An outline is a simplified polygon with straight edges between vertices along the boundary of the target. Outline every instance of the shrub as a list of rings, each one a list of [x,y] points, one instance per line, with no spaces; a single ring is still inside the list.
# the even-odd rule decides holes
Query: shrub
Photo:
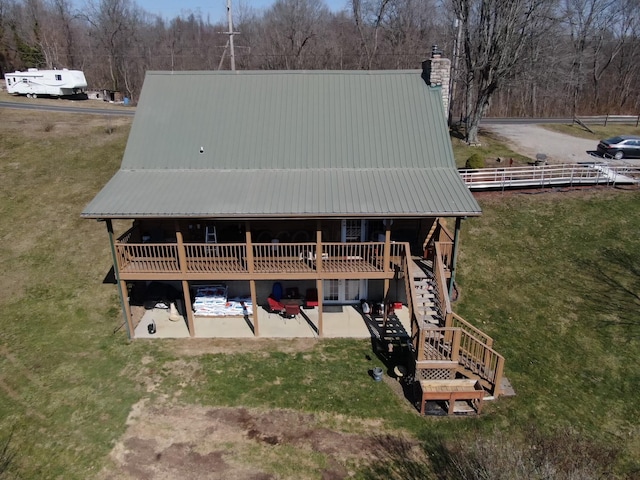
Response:
[[[465,168],[470,169],[477,169],[484,168],[485,166],[485,161],[483,157],[478,153],[475,153],[469,157],[466,161]]]

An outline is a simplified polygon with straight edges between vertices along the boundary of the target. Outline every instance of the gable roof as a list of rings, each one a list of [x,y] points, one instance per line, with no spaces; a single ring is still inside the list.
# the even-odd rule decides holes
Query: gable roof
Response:
[[[296,71],[148,72],[120,169],[81,214],[90,218],[119,218],[187,216],[207,217],[370,216],[479,215],[480,208],[457,172],[442,105],[440,89],[426,86],[420,71]]]

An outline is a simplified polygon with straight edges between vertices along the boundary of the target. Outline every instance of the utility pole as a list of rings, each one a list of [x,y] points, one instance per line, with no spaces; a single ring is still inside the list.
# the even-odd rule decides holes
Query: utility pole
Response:
[[[225,32],[229,37],[228,43],[230,48],[230,67],[232,71],[235,71],[235,61],[234,42],[234,38],[233,40],[234,35],[240,32],[234,32],[233,28],[233,24],[231,6],[231,0],[227,0],[227,6],[228,28],[229,28],[228,32]]]

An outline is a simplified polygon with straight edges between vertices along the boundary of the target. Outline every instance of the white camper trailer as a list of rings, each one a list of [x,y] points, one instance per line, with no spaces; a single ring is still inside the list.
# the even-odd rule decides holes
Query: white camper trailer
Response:
[[[83,93],[87,86],[86,79],[82,71],[65,69],[59,70],[39,70],[34,68],[30,68],[25,72],[16,71],[12,73],[5,73],[5,81],[8,93],[16,95],[25,95],[31,98],[35,98],[40,95],[44,95],[58,97]]]

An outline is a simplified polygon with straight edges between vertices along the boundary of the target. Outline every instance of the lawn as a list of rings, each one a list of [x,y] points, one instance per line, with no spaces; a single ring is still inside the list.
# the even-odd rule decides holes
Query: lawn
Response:
[[[508,476],[515,451],[528,471],[555,468],[557,472],[592,472],[600,478],[633,478],[640,469],[639,407],[640,267],[640,192],[609,189],[479,196],[484,216],[464,221],[458,277],[461,295],[454,309],[496,339],[496,349],[506,357],[506,372],[518,395],[488,403],[479,418],[422,418],[385,382],[373,382],[367,372],[379,363],[368,342],[352,340],[294,341],[126,341],[115,286],[101,283],[109,268],[110,254],[104,223],[79,219],[81,210],[118,168],[131,120],[84,115],[25,112],[3,108],[0,126],[0,237],[2,336],[0,340],[0,472],[10,479],[169,478],[150,475],[151,463],[188,458],[193,469],[217,458],[220,468],[236,468],[227,478],[457,478],[467,468],[491,471],[487,456]],[[210,442],[212,424],[223,433],[213,447],[186,437],[199,431]],[[128,470],[118,470],[118,458],[128,461]],[[190,478],[209,478],[193,470]],[[173,438],[172,450],[162,442]]]

